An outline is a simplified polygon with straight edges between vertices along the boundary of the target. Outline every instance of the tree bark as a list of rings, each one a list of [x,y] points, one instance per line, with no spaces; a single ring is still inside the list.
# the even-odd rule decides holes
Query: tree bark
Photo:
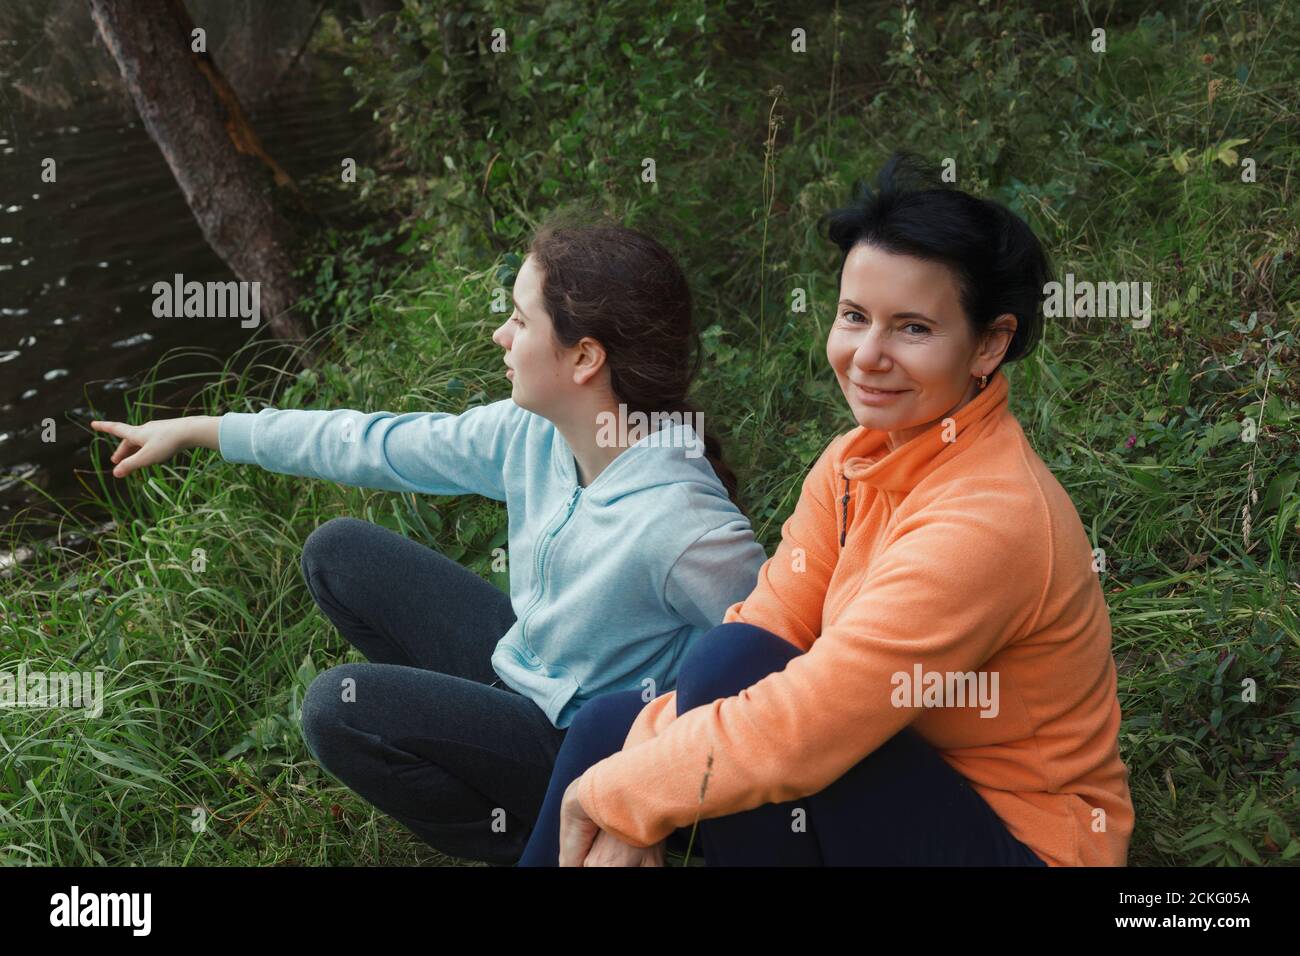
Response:
[[[209,245],[242,281],[259,281],[262,315],[273,333],[282,339],[303,340],[306,326],[290,310],[303,291],[292,273],[292,228],[275,206],[262,167],[270,168],[278,182],[293,186],[286,173],[266,154],[243,113],[235,94],[208,55],[191,53],[191,22],[180,0],[89,0],[90,12],[105,45],[113,57],[146,128],[164,156]]]

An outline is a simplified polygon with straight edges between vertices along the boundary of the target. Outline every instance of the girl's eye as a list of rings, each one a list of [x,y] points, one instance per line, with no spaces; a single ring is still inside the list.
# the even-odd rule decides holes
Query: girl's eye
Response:
[[[861,313],[854,311],[846,311],[843,316],[847,319],[851,316],[859,316],[860,318],[864,318]]]
[[[929,327],[919,323],[910,323],[907,327],[909,329],[920,329],[922,334],[929,334]]]

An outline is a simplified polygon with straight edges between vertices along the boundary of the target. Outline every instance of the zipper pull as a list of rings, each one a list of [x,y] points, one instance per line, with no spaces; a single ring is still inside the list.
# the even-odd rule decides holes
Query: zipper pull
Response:
[[[568,517],[572,514],[579,496],[583,487],[579,485],[575,487],[571,494],[567,505],[563,523],[568,521]],[[552,537],[559,531],[558,527],[549,535]]]
[[[845,492],[842,501],[842,507],[843,525],[840,542],[842,548],[846,540],[847,526],[847,509],[850,496],[848,490],[849,484],[849,480],[846,475],[843,475],[845,486]]]

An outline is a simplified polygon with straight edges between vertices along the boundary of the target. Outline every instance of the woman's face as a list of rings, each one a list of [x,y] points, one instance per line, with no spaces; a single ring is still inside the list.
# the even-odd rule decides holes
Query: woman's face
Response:
[[[845,259],[836,316],[827,340],[827,357],[856,421],[862,426],[889,432],[889,448],[896,448],[962,407],[978,393],[978,376],[992,373],[1009,343],[1017,321],[1010,313],[999,317],[992,327],[1000,332],[987,336],[982,349],[961,307],[957,281],[947,266],[932,261],[885,252],[867,244],[857,244]]]
[[[571,369],[566,373],[562,350],[557,350],[553,336],[553,325],[542,296],[542,272],[531,255],[524,260],[516,279],[513,290],[514,311],[493,334],[492,340],[505,350],[504,361],[508,369],[506,373],[513,383],[512,399],[520,406],[547,417],[548,413],[564,407],[567,395],[575,387]]]

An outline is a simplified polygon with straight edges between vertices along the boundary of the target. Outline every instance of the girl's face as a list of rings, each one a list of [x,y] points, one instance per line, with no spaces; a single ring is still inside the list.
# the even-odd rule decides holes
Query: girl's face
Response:
[[[1009,314],[998,317],[984,343],[978,343],[962,308],[956,279],[946,265],[910,256],[894,254],[861,243],[852,248],[844,263],[836,317],[827,339],[827,357],[856,421],[862,426],[889,432],[889,448],[895,448],[952,414],[978,394],[978,376],[993,372],[1010,342],[1017,320]]]
[[[564,353],[556,348],[551,319],[544,305],[542,294],[542,274],[533,257],[529,255],[524,261],[516,278],[513,291],[514,310],[507,320],[493,333],[492,340],[505,350],[504,361],[508,369],[506,373],[513,383],[512,398],[518,405],[545,417],[554,417],[548,413],[564,408],[571,392],[575,389],[572,362],[565,362]]]

